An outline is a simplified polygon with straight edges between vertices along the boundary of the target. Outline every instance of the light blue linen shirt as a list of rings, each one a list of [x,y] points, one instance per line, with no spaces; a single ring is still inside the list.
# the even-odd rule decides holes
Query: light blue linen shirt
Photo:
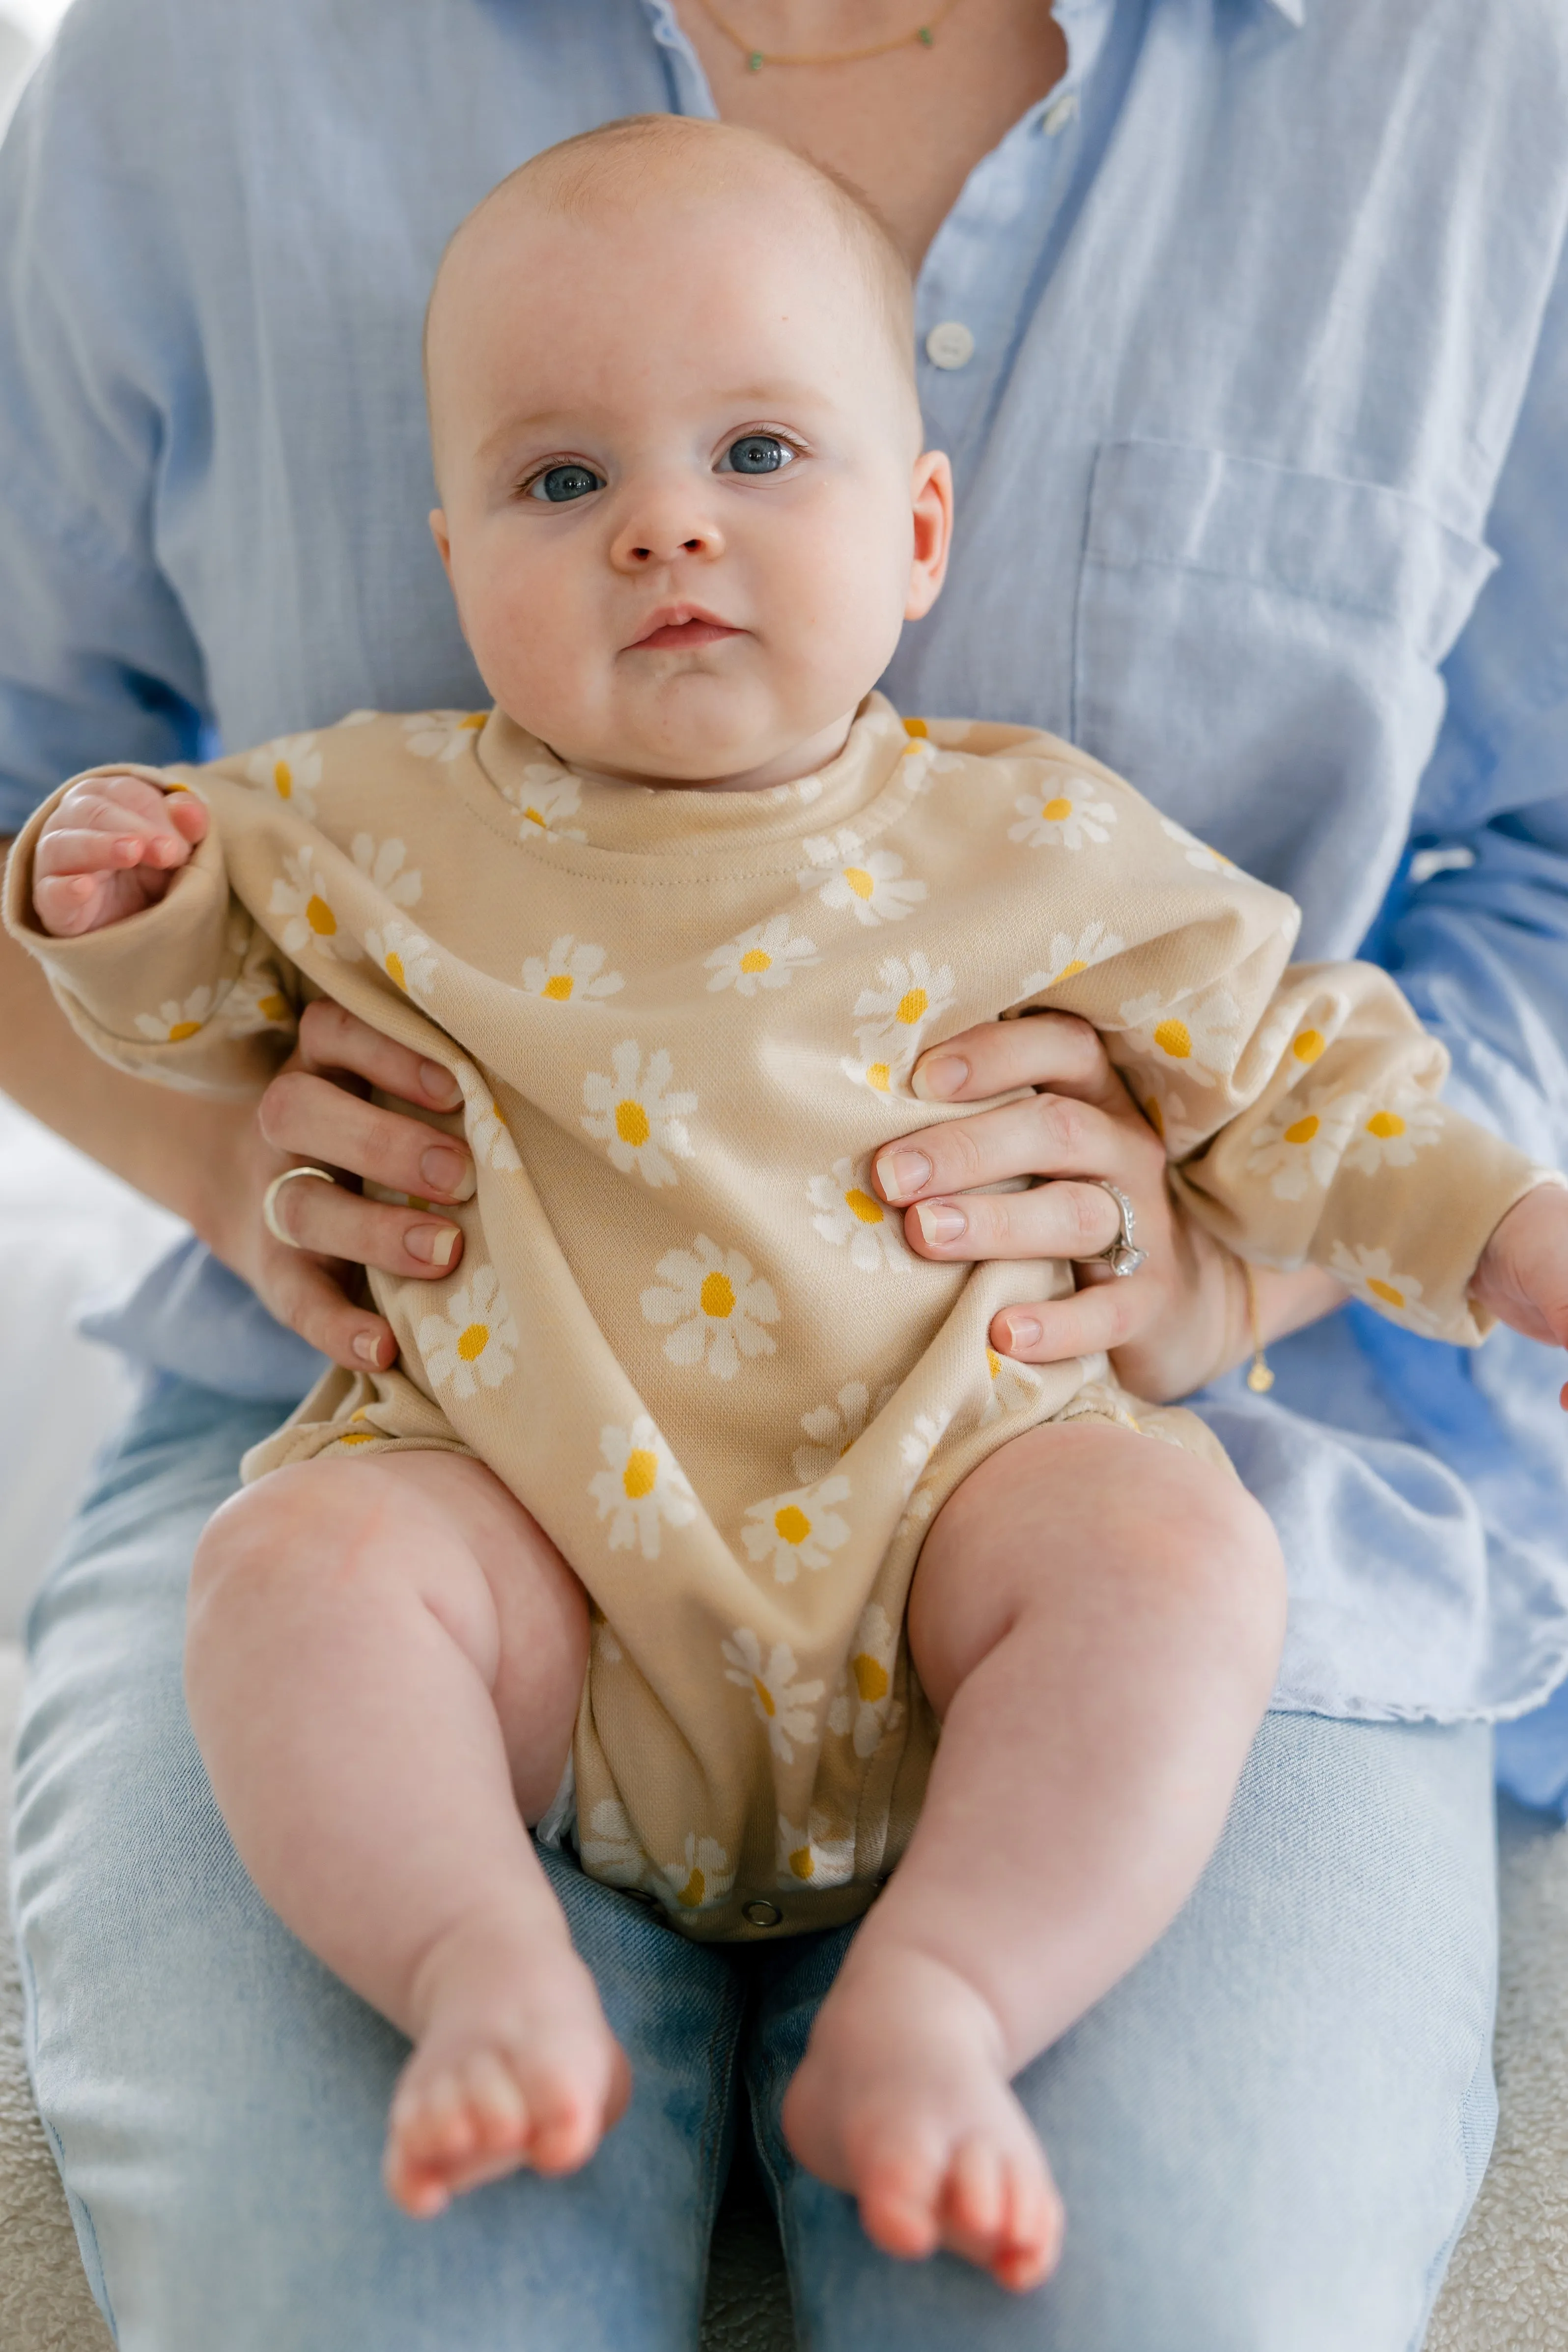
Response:
[[[931,438],[953,455],[961,521],[951,582],[931,617],[909,630],[885,683],[904,709],[1032,721],[1081,741],[1187,824],[1302,903],[1304,956],[1348,956],[1367,936],[1455,1055],[1454,1094],[1542,1157],[1568,1149],[1568,16],[1552,0],[1057,0],[1071,56],[1067,79],[978,164],[933,243],[919,284],[921,382]],[[330,721],[350,708],[470,704],[481,696],[424,521],[432,497],[416,348],[424,298],[445,236],[483,190],[531,151],[603,119],[639,110],[714,110],[700,68],[666,0],[78,0],[0,154],[0,826],[15,826],[65,773],[111,756],[159,761]],[[1557,1361],[1503,1333],[1475,1359],[1409,1339],[1352,1308],[1278,1350],[1270,1398],[1224,1382],[1202,1407],[1281,1529],[1293,1592],[1279,1704],[1374,1717],[1518,1714],[1568,1672],[1568,1492]],[[123,1346],[238,1393],[294,1397],[315,1362],[193,1244],[113,1326]],[[1566,1743],[1537,1720],[1531,1769],[1547,1794]]]

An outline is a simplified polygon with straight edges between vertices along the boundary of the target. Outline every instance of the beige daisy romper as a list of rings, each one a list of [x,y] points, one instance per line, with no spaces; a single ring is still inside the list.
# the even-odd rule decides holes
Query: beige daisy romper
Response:
[[[1066,1265],[925,1264],[874,1195],[868,1162],[886,1140],[951,1112],[914,1102],[908,1079],[916,1054],[977,1021],[1045,1004],[1089,1019],[1168,1148],[1173,1186],[1204,1225],[1259,1265],[1321,1264],[1405,1326],[1455,1341],[1481,1337],[1466,1287],[1490,1230],[1541,1171],[1438,1099],[1447,1057],[1380,971],[1352,964],[1287,967],[1299,916],[1079,751],[1023,727],[908,719],[872,695],[837,760],[800,782],[752,793],[626,787],[576,776],[502,714],[370,715],[152,782],[200,793],[216,821],[159,907],[73,943],[41,937],[30,913],[34,818],[11,861],[5,909],[82,1034],[112,1064],[174,1086],[233,1095],[260,1088],[288,1050],[301,1003],[321,992],[455,1072],[478,1173],[461,1265],[446,1282],[370,1281],[403,1350],[399,1369],[374,1378],[331,1370],[282,1431],[247,1458],[247,1477],[317,1455],[400,1445],[473,1452],[500,1475],[570,1559],[594,1600],[593,1647],[574,1738],[577,1841],[589,1873],[656,1897],[690,1936],[737,1938],[840,1922],[863,1909],[910,1835],[936,1738],[901,1635],[911,1569],[934,1511],[991,1450],[1044,1420],[1092,1412],[1223,1459],[1202,1423],[1119,1392],[1102,1358],[1029,1370],[987,1349],[996,1308],[1071,1287]]]

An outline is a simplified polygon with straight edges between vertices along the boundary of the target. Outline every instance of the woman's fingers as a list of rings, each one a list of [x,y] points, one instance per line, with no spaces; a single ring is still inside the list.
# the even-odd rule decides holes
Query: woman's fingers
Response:
[[[1087,1022],[1070,1014],[1047,1012],[1013,1020],[983,1024],[930,1049],[915,1065],[910,1084],[918,1099],[945,1102],[979,1101],[1025,1087],[1044,1087],[1099,1104],[1109,1110],[1125,1105],[1125,1093],[1097,1032]]]
[[[1131,1193],[1152,1178],[1163,1185],[1163,1154],[1153,1134],[1136,1117],[1124,1115],[1116,1117],[1093,1103],[1046,1093],[900,1139],[883,1147],[873,1162],[873,1179],[884,1201],[903,1207],[916,1201],[1030,1174],[1106,1177]]]
[[[324,1183],[316,1178],[300,1178],[280,1186],[273,1199],[273,1217],[297,1250],[337,1262],[368,1265],[391,1275],[428,1278],[450,1273],[461,1255],[463,1233],[454,1221],[370,1200],[340,1185]]]
[[[314,1074],[350,1073],[384,1093],[445,1112],[456,1111],[463,1097],[457,1080],[446,1067],[387,1036],[330,999],[321,998],[306,1006],[300,1024],[298,1066]]]
[[[336,1269],[313,1257],[292,1251],[268,1239],[268,1252],[258,1287],[271,1314],[335,1363],[349,1369],[389,1369],[397,1352],[395,1336],[386,1321],[351,1301],[345,1294],[340,1276],[347,1268]],[[284,1193],[301,1188],[289,1185]]]
[[[990,1344],[1000,1353],[1026,1363],[1040,1364],[1119,1349],[1139,1336],[1164,1303],[1152,1288],[1140,1293],[1138,1275],[1079,1289],[1062,1299],[1009,1307],[999,1311],[989,1327]]]
[[[967,1194],[920,1202],[904,1213],[905,1237],[919,1255],[933,1260],[1089,1259],[1111,1247],[1121,1234],[1121,1211],[1111,1196],[1098,1184],[1058,1181],[1018,1192]]]
[[[275,1148],[289,1156],[344,1170],[384,1189],[434,1202],[470,1199],[476,1186],[471,1157],[464,1143],[423,1121],[367,1102],[329,1079],[295,1066],[287,1067],[272,1081],[262,1098],[258,1114],[263,1135]]]

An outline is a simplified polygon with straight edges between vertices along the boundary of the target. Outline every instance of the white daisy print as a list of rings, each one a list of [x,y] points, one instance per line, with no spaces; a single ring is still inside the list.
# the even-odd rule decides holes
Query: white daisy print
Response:
[[[489,1083],[473,1065],[459,1059],[454,1071],[463,1095],[465,1128],[469,1145],[477,1161],[504,1174],[518,1172],[522,1162],[505,1123],[504,1117]]]
[[[905,1485],[905,1507],[894,1533],[901,1538],[928,1524],[934,1512],[936,1497],[933,1485],[919,1485],[932,1453],[952,1419],[951,1412],[943,1408],[934,1412],[920,1413],[900,1441],[900,1465]]]
[[[353,861],[374,888],[395,906],[405,908],[416,904],[422,894],[422,876],[418,870],[406,868],[406,845],[399,839],[389,839],[378,845],[370,834],[362,832],[353,838],[351,853]]]
[[[1435,1337],[1440,1327],[1431,1310],[1422,1306],[1423,1285],[1415,1278],[1394,1270],[1388,1250],[1356,1245],[1353,1252],[1342,1242],[1334,1242],[1329,1269],[1347,1284],[1358,1298],[1418,1332]]]
[[[773,990],[786,986],[795,971],[819,961],[814,941],[803,934],[795,932],[787,917],[780,915],[749,929],[704,958],[704,967],[714,975],[706,982],[710,993],[733,987],[740,996],[752,997],[759,988]]]
[[[884,1384],[873,1401],[867,1384],[853,1381],[841,1388],[834,1402],[816,1407],[802,1415],[800,1425],[813,1443],[797,1448],[792,1457],[792,1467],[803,1486],[824,1479],[895,1394],[895,1383]]]
[[[806,1190],[814,1211],[812,1224],[823,1240],[838,1248],[847,1244],[851,1265],[863,1273],[873,1274],[884,1268],[904,1274],[914,1261],[904,1242],[898,1213],[889,1213],[870,1190],[868,1156],[857,1161],[847,1158],[836,1160],[830,1174],[812,1177]]]
[[[211,986],[202,985],[183,1000],[168,1000],[160,1004],[155,1013],[135,1015],[135,1026],[142,1036],[159,1043],[178,1043],[198,1034],[223,998]]]
[[[989,1384],[981,1416],[983,1425],[1007,1413],[1028,1409],[1037,1402],[1041,1384],[1037,1372],[988,1347],[984,1350]]]
[[[899,1629],[881,1605],[873,1602],[866,1608],[856,1634],[853,1652],[846,1665],[826,1718],[830,1730],[851,1740],[857,1755],[864,1760],[875,1751],[887,1730],[901,1719],[901,1709],[891,1699]]]
[[[860,992],[855,1005],[856,1038],[866,1051],[880,1044],[889,1048],[887,1058],[895,1070],[906,1068],[916,1057],[924,1028],[952,1008],[956,997],[951,966],[933,964],[918,950],[908,958],[884,958],[878,970],[879,987]]]
[[[673,1186],[679,1181],[668,1155],[689,1159],[695,1155],[685,1122],[697,1108],[697,1096],[690,1091],[670,1091],[672,1066],[669,1053],[661,1047],[650,1054],[644,1068],[642,1049],[634,1039],[618,1044],[611,1055],[613,1076],[592,1071],[584,1077],[583,1097],[588,1114],[580,1122],[591,1136],[607,1144],[610,1160],[622,1173],[639,1172],[650,1187]]]
[[[1440,1141],[1445,1123],[1442,1108],[1427,1095],[1403,1092],[1393,1099],[1368,1108],[1363,1102],[1344,1156],[1346,1166],[1372,1175],[1384,1167],[1403,1168],[1413,1165],[1417,1151]]]
[[[1021,1001],[1072,980],[1094,965],[1123,951],[1125,941],[1098,919],[1086,924],[1076,935],[1067,932],[1055,932],[1050,939],[1046,964],[1021,982],[1018,994]]]
[[[1247,1173],[1268,1181],[1274,1198],[1299,1202],[1311,1190],[1324,1191],[1336,1174],[1357,1107],[1356,1098],[1318,1087],[1302,1100],[1289,1097],[1272,1118],[1251,1132]]]
[[[628,1431],[606,1424],[600,1433],[600,1452],[608,1467],[595,1474],[588,1485],[601,1521],[609,1519],[609,1549],[639,1549],[645,1560],[660,1556],[662,1526],[683,1527],[697,1517],[697,1505],[689,1484],[649,1416],[637,1415]]]
[[[932,788],[940,775],[963,771],[963,760],[952,752],[941,749],[924,734],[924,722],[905,721],[904,726],[912,738],[905,746],[898,780],[913,795],[922,794]]]
[[[1197,1003],[1182,997],[1168,1005],[1155,993],[1123,1003],[1119,1017],[1126,1026],[1128,1045],[1166,1068],[1179,1069],[1186,1079],[1204,1087],[1213,1085],[1215,1074],[1228,1076],[1239,1053],[1240,1010],[1227,992],[1219,988]]]
[[[1007,839],[1031,848],[1059,846],[1076,853],[1089,844],[1104,845],[1118,819],[1118,811],[1110,801],[1097,796],[1104,788],[1085,778],[1051,778],[1015,802],[1015,810],[1023,822],[1009,828]]]
[[[495,1390],[514,1372],[519,1334],[494,1267],[484,1264],[474,1269],[468,1280],[447,1296],[445,1314],[424,1317],[416,1338],[426,1372],[437,1386],[450,1385],[458,1399],[470,1399],[480,1385]]]
[[[586,1825],[579,1825],[578,1848],[584,1864],[601,1882],[624,1886],[636,1886],[644,1879],[647,1861],[623,1805],[615,1799],[605,1799],[594,1805]]]
[[[751,1628],[742,1627],[721,1644],[728,1682],[750,1692],[753,1712],[767,1730],[770,1747],[780,1761],[787,1765],[795,1760],[795,1742],[809,1743],[816,1735],[816,1709],[824,1696],[825,1685],[820,1680],[796,1681],[797,1663],[792,1648],[784,1641],[773,1643],[765,1661],[758,1636]]]
[[[224,1026],[234,1035],[245,1035],[270,1028],[289,1029],[294,1025],[295,1013],[281,987],[276,971],[265,966],[237,982],[223,999]]]
[[[684,1908],[700,1909],[714,1904],[731,1890],[735,1877],[726,1850],[714,1839],[688,1832],[681,1863],[663,1865],[663,1874],[674,1890],[676,1901]]]
[[[416,757],[448,763],[462,756],[487,722],[487,711],[438,710],[405,716],[401,720],[406,749]]]
[[[802,845],[811,864],[796,875],[800,889],[816,893],[826,908],[851,911],[862,925],[871,926],[906,917],[926,896],[925,882],[904,877],[903,860],[892,852],[864,849],[857,833],[843,828],[836,835],[809,838]]]
[[[279,738],[253,752],[247,762],[247,781],[270,792],[289,809],[310,822],[316,817],[315,793],[321,781],[323,764],[315,732]]]
[[[1228,878],[1240,878],[1240,869],[1229,858],[1197,838],[1173,819],[1161,817],[1162,831],[1171,839],[1183,846],[1188,865],[1200,871],[1218,874]]]
[[[818,1570],[830,1565],[830,1555],[847,1541],[851,1528],[834,1507],[847,1499],[851,1490],[849,1479],[839,1472],[816,1485],[767,1498],[746,1507],[742,1537],[746,1552],[752,1562],[770,1564],[778,1584],[794,1583],[801,1566]]]
[[[422,1002],[427,1002],[436,982],[438,968],[437,950],[429,940],[411,925],[395,918],[365,931],[365,950],[403,992]]]
[[[357,943],[341,929],[313,850],[308,846],[285,856],[283,877],[274,880],[268,912],[287,918],[280,942],[285,952],[297,960],[308,950],[345,961],[356,960],[360,952]]]
[[[704,1363],[712,1377],[733,1381],[742,1360],[774,1352],[777,1342],[763,1326],[779,1321],[779,1308],[772,1286],[755,1275],[750,1262],[738,1251],[726,1251],[700,1233],[689,1250],[671,1250],[659,1260],[655,1270],[661,1281],[641,1293],[642,1312],[648,1322],[670,1328],[663,1349],[669,1361],[684,1367]]]
[[[521,784],[505,786],[503,794],[521,814],[520,837],[526,841],[533,839],[586,841],[584,832],[566,826],[563,820],[580,812],[581,793],[578,784],[568,773],[537,761],[523,768]]]
[[[617,972],[604,971],[608,952],[603,946],[578,941],[571,935],[563,935],[552,943],[545,958],[529,956],[522,966],[521,985],[523,993],[552,1003],[602,1001],[624,988],[624,977]]]
[[[777,1822],[776,1867],[780,1885],[809,1884],[819,1888],[846,1884],[853,1874],[855,1837],[838,1831],[826,1814],[813,1807],[805,1828],[791,1823],[781,1812]]]

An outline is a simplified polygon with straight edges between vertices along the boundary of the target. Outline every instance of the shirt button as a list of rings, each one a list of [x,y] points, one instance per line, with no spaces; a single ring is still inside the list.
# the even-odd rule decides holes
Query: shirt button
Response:
[[[946,320],[934,325],[925,339],[925,351],[930,361],[939,368],[951,371],[964,367],[973,357],[975,346],[973,334],[966,325],[957,320]]]
[[[756,1898],[743,1905],[742,1915],[749,1923],[759,1928],[771,1928],[780,1924],[783,1915],[777,1906],[764,1898]]]
[[[1049,106],[1042,119],[1044,130],[1047,136],[1056,137],[1078,118],[1079,100],[1077,92],[1069,92],[1059,98]]]

